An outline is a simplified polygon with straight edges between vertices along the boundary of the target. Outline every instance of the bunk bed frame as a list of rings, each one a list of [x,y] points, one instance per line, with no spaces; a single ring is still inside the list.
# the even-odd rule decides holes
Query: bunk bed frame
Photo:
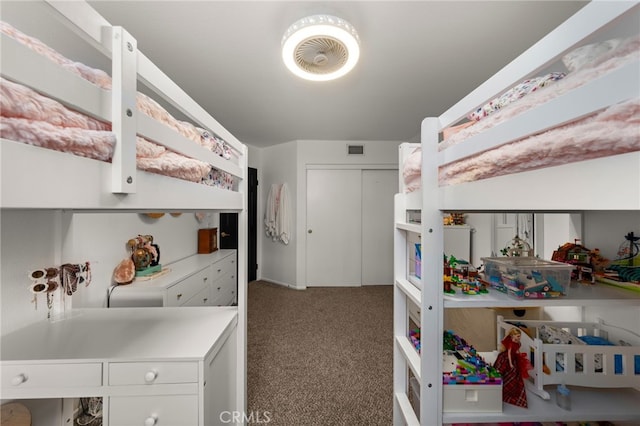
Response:
[[[637,58],[614,78],[606,75],[447,149],[439,151],[440,132],[460,122],[467,114],[522,81],[545,69],[574,48],[608,36],[608,31],[620,23],[637,23],[640,7],[639,2],[609,2],[596,0],[589,3],[573,16],[441,115],[424,119],[421,130],[421,144],[404,144],[400,148],[400,170],[406,158],[418,148],[422,149],[421,189],[406,193],[404,180],[400,177],[400,192],[395,199],[394,276],[394,424],[424,425],[511,421],[583,421],[587,420],[638,421],[640,417],[637,407],[638,389],[579,390],[574,392],[573,409],[566,411],[533,395],[529,399],[529,409],[503,404],[503,413],[486,413],[471,409],[453,413],[443,411],[443,316],[445,308],[523,307],[534,306],[638,306],[639,295],[604,286],[594,291],[573,291],[565,298],[517,301],[495,291],[487,295],[463,297],[443,295],[443,212],[570,212],[592,210],[623,210],[640,211],[640,142],[633,152],[446,186],[439,186],[439,167],[460,159],[570,122],[602,108],[639,95],[640,91],[640,64]],[[408,336],[410,303],[419,306],[421,349],[419,355]],[[416,278],[411,271],[410,234],[420,235],[422,245],[421,278]],[[606,194],[624,181],[624,196],[601,198],[596,194]],[[420,393],[417,397],[409,392],[409,373],[418,380]],[[420,211],[421,223],[409,221],[409,210]],[[579,189],[567,185],[567,176],[573,182],[579,182]]]
[[[238,306],[233,308],[210,308],[222,312],[236,311],[238,332],[234,350],[238,361],[238,372],[232,398],[241,410],[246,408],[246,253],[242,242],[246,240],[247,147],[213,118],[183,90],[137,49],[136,40],[123,28],[111,25],[86,2],[61,2],[45,0],[53,19],[61,20],[81,39],[102,54],[111,62],[112,87],[109,92],[91,84],[10,38],[2,34],[1,74],[3,78],[31,88],[74,109],[111,125],[116,141],[113,158],[110,163],[77,156],[4,139],[0,140],[0,208],[5,209],[38,209],[98,212],[170,212],[203,211],[234,212],[238,214],[238,240],[241,245],[238,251]],[[235,182],[233,190],[224,189],[136,170],[136,135],[147,138],[179,154],[208,163],[217,169],[232,175]],[[137,111],[135,102],[138,83],[142,83],[160,99],[201,127],[223,139],[232,150],[231,160],[227,160],[187,139],[171,129]]]
[[[2,208],[52,208],[98,210],[166,210],[173,209],[192,210],[242,210],[244,206],[244,182],[247,153],[246,147],[212,117],[144,55],[137,48],[136,41],[125,29],[111,25],[85,2],[47,2],[57,14],[86,41],[112,61],[112,90],[106,91],[86,81],[8,37],[2,35],[2,76],[29,87],[74,109],[105,122],[110,122],[117,141],[111,164],[97,164],[93,161],[34,148],[3,140],[2,163],[2,200]],[[238,178],[240,182],[236,191],[230,191],[198,185],[186,185],[182,182],[170,182],[174,179],[136,171],[136,135],[145,137],[175,152],[204,161]],[[135,103],[138,81],[191,120],[223,138],[234,152],[235,161],[226,160],[181,136],[171,129],[137,111]],[[158,196],[158,189],[164,185],[171,197]],[[43,174],[53,178],[43,181],[37,178]],[[69,188],[64,194],[59,191],[60,187]],[[40,170],[42,174],[34,174],[32,170]],[[80,172],[84,179],[76,179]],[[21,186],[13,185],[20,180]]]

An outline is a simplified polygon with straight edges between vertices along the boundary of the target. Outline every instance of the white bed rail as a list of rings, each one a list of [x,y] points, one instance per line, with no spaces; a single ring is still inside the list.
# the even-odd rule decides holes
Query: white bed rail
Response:
[[[519,56],[445,112],[439,118],[441,128],[445,128],[456,123],[471,111],[498,95],[522,80],[540,71],[557,60],[562,55],[578,45],[584,40],[592,36],[596,31],[610,27],[617,19],[634,10],[638,10],[638,3],[631,1],[619,1],[593,0],[571,17],[555,30],[551,32]]]
[[[444,165],[502,145],[509,142],[522,139],[582,118],[612,105],[637,97],[640,92],[640,61],[636,60],[614,71],[536,107],[528,110],[504,122],[467,139],[462,143],[451,146],[439,152],[438,157],[438,164]],[[624,81],[626,84],[617,84]]]
[[[113,26],[84,1],[73,2],[45,0],[70,28],[83,39],[112,60],[112,91],[108,92],[88,83],[78,83],[79,78],[61,69],[57,69],[44,58],[37,58],[38,54],[23,54],[29,49],[21,49],[7,37],[3,37],[3,75],[35,88],[39,91],[100,119],[112,122],[112,128],[117,140],[111,168],[112,177],[111,192],[125,194],[136,193],[135,139],[137,134],[162,145],[173,151],[205,162],[242,180],[245,175],[240,158],[246,154],[246,147],[214,119],[187,94],[137,49],[136,40],[121,27]],[[197,145],[136,110],[137,81],[143,83],[160,97],[197,124],[223,139],[233,150],[232,160],[226,160],[206,149]],[[44,67],[24,66],[26,61],[39,64]],[[24,75],[24,69],[34,69],[29,75]],[[78,90],[78,84],[87,91]],[[5,49],[5,39],[10,49]]]

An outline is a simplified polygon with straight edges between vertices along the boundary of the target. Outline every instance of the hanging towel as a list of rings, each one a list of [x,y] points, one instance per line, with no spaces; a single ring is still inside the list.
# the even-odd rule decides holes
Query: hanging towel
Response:
[[[287,245],[290,240],[290,211],[291,207],[290,204],[288,187],[286,183],[284,184],[272,184],[267,199],[264,222],[266,234],[274,241],[279,241]]]
[[[286,245],[289,243],[290,237],[290,206],[288,186],[285,182],[280,188],[276,216],[276,227],[279,240]]]
[[[265,212],[265,218],[264,220],[266,235],[273,239],[277,236],[276,227],[276,214],[277,206],[276,201],[279,190],[279,185],[273,183],[268,194]]]

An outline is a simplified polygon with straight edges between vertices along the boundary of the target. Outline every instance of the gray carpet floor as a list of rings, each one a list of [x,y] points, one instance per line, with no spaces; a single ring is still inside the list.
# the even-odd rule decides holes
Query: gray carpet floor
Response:
[[[271,426],[392,425],[393,313],[393,286],[372,286],[352,288],[310,288],[306,290],[295,290],[263,281],[249,283],[248,298],[248,410],[249,424],[267,423]]]

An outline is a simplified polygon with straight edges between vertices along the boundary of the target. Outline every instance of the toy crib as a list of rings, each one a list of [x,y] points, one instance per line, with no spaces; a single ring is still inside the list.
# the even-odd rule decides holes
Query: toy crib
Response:
[[[498,316],[497,327],[497,337],[498,345],[512,327],[518,327],[522,329],[521,352],[527,354],[533,366],[533,370],[529,371],[530,378],[526,382],[527,389],[545,399],[549,399],[550,395],[543,387],[547,385],[562,384],[589,387],[612,388],[640,388],[640,336],[630,331],[600,322],[593,323],[583,322],[534,321],[515,319],[508,319]]]

